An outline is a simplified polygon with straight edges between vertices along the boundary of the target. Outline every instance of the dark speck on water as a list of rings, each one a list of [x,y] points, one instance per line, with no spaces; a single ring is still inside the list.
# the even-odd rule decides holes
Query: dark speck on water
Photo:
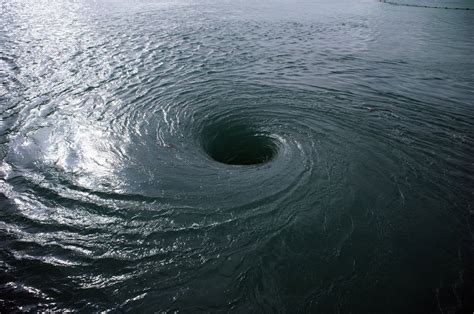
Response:
[[[474,39],[474,2],[465,0],[324,0],[304,1],[136,0],[67,1],[0,0],[0,312],[99,312],[380,313],[472,313],[474,306]]]

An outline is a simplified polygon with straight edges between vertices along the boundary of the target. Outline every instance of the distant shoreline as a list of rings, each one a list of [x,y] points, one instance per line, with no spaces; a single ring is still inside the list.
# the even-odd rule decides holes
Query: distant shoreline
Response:
[[[423,5],[410,4],[393,2],[392,1],[380,0],[379,0],[379,2],[380,2],[393,5],[402,6],[414,7],[425,8],[439,9],[454,10],[471,10],[471,8],[450,7],[435,6]],[[474,8],[472,9],[473,11],[474,9]]]

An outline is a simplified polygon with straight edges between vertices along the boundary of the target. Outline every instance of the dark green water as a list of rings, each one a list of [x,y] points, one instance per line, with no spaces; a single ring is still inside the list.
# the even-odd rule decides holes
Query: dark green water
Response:
[[[250,1],[184,0],[168,1],[56,1],[0,0],[0,310],[156,311],[211,312],[414,313],[451,313],[473,307],[474,142],[474,11],[399,6],[375,1]],[[434,1],[435,6],[474,7],[471,1]]]

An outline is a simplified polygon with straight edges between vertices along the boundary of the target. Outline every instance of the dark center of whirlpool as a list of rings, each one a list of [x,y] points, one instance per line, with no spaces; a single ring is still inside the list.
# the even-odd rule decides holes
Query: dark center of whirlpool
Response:
[[[278,153],[278,147],[274,139],[264,132],[259,131],[255,128],[245,124],[232,123],[230,124],[215,124],[205,129],[202,135],[202,145],[205,152],[214,160],[221,163],[231,165],[256,165],[268,162],[275,158]]]

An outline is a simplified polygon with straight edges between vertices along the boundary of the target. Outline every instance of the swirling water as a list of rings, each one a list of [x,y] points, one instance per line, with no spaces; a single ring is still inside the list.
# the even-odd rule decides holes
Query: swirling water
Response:
[[[63,1],[2,0],[0,18],[0,306],[6,310],[73,310],[195,311],[365,313],[443,313],[472,307],[474,199],[474,11],[448,10],[393,6],[375,1],[289,1],[145,0]],[[245,150],[247,160],[233,163],[236,152]],[[456,1],[455,6],[469,5],[466,1]]]

